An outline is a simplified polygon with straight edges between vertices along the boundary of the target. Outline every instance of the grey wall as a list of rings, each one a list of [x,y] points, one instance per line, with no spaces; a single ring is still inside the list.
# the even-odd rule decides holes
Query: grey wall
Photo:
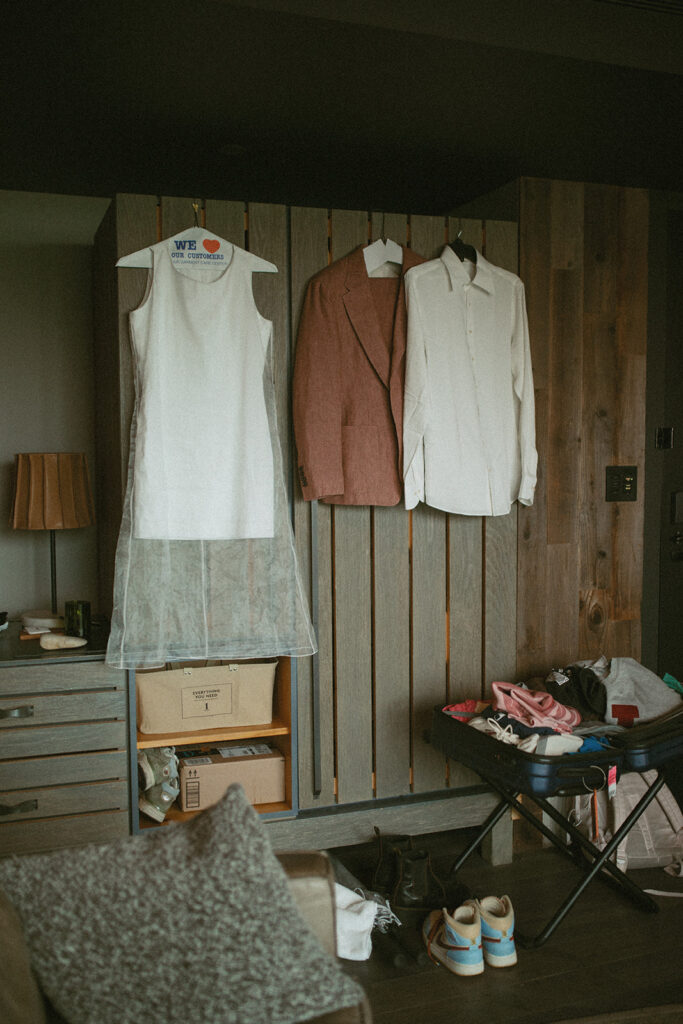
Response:
[[[40,531],[12,531],[8,526],[14,453],[30,451],[85,451],[94,478],[94,401],[91,272],[93,236],[110,200],[104,199],[0,191],[0,609],[17,618],[23,610],[50,607],[49,535]],[[96,612],[96,531],[93,527],[80,530],[65,530],[57,533],[57,580],[59,605],[72,597],[91,601]]]

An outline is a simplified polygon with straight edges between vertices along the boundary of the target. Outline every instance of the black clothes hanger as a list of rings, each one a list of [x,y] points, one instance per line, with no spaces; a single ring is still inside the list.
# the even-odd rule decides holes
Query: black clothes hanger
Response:
[[[467,259],[474,263],[477,261],[477,254],[475,248],[462,241],[461,236],[462,232],[460,230],[456,239],[449,243],[450,247],[456,255],[461,261]]]

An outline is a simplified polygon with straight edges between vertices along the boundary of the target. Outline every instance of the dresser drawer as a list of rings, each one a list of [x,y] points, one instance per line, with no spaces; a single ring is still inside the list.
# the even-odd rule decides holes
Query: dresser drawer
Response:
[[[126,719],[127,699],[124,691],[97,691],[85,693],[34,694],[11,698],[0,698],[0,730],[14,729],[45,724],[91,721],[106,719]],[[0,757],[4,748],[0,744]]]
[[[58,756],[38,757],[27,760],[14,760],[0,761],[0,791],[101,781],[124,779],[128,779],[128,755],[126,750],[107,750],[103,752],[80,753]]]
[[[8,822],[97,811],[126,809],[128,805],[127,781],[122,780],[62,786],[55,786],[37,789],[24,789],[0,792],[0,832]]]
[[[0,856],[42,852],[55,849],[91,843],[104,843],[129,835],[129,815],[126,809],[90,814],[78,814],[65,817],[41,819],[33,821],[10,822],[0,827]]]
[[[5,730],[0,740],[0,749],[3,759],[8,759],[87,751],[125,749],[127,741],[127,725],[125,721],[70,724]]]
[[[126,674],[124,670],[112,668],[101,662],[88,662],[76,663],[68,662],[63,664],[35,664],[27,663],[18,667],[5,667],[0,672],[0,697],[18,694],[19,695],[79,690],[126,689]]]
[[[94,637],[94,649],[45,652],[32,640],[21,641],[18,624],[12,623],[0,641],[0,856],[34,853],[92,843],[104,843],[130,834],[130,777],[128,672],[104,664],[105,636]]]

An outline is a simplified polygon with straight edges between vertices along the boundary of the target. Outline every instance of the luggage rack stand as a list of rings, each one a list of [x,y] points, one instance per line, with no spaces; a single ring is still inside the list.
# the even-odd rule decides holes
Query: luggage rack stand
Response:
[[[545,799],[536,795],[526,794],[579,844],[579,849],[566,844],[529,810],[518,798],[519,794],[505,791],[499,784],[482,776],[503,798],[481,827],[480,832],[451,867],[450,874],[455,874],[510,806],[521,814],[561,851],[585,870],[585,874],[541,931],[534,938],[516,932],[516,939],[523,948],[537,948],[547,940],[569,911],[586,887],[602,868],[606,869],[627,895],[644,910],[656,913],[659,908],[656,902],[612,862],[608,859],[655,796],[665,781],[659,772],[657,778],[603,850],[598,850],[576,827]],[[593,860],[586,863],[581,855],[582,850]]]
[[[595,876],[614,884],[643,910],[653,912],[660,910],[657,903],[609,859],[665,783],[664,773],[656,762],[662,763],[669,756],[679,756],[683,746],[683,730],[677,730],[675,748],[650,758],[636,758],[636,766],[630,763],[628,750],[608,748],[598,753],[545,756],[529,754],[467,726],[437,708],[434,713],[430,737],[432,744],[446,755],[474,770],[502,799],[484,822],[476,836],[453,863],[449,874],[454,875],[509,808],[513,808],[583,871],[583,876],[537,935],[529,936],[516,932],[516,939],[523,948],[538,948],[549,938]],[[657,767],[657,776],[605,847],[601,851],[547,800],[547,796],[579,794],[605,785],[608,766],[625,772]],[[569,846],[541,820],[519,799],[520,794],[528,798],[572,838]]]

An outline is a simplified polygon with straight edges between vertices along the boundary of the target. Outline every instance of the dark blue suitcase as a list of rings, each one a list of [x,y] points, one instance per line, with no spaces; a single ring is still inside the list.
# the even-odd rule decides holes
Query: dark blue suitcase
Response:
[[[479,773],[485,778],[521,793],[542,797],[561,795],[575,795],[607,787],[610,768],[614,767],[619,778],[624,758],[623,749],[611,746],[595,752],[554,755],[538,755],[519,750],[516,746],[507,744],[492,736],[483,733],[436,707],[432,720],[431,743],[445,754]]]

